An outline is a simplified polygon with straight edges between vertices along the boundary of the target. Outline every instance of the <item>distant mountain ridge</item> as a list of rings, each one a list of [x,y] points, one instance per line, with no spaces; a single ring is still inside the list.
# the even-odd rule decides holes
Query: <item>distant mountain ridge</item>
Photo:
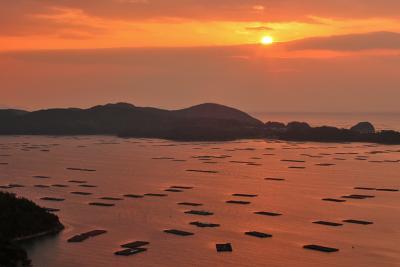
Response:
[[[0,110],[0,135],[117,135],[121,137],[133,137],[156,138],[187,141],[217,141],[254,138],[269,138],[292,141],[345,142],[371,142],[389,144],[400,144],[400,132],[386,131],[375,132],[373,125],[364,121],[349,129],[342,129],[327,126],[319,127],[313,127],[303,122],[291,122],[286,125],[278,122],[270,122],[264,123],[237,109],[214,103],[206,103],[179,110],[167,110],[150,107],[140,107],[127,103],[116,103],[96,106],[86,109],[72,108],[39,110],[31,112],[19,110]]]
[[[173,111],[171,111],[175,113],[179,116],[188,118],[195,117],[220,119],[235,120],[251,124],[258,125],[262,122],[252,117],[246,113],[234,108],[229,107],[218,104],[210,103],[205,103],[198,105],[194,106],[184,109]]]
[[[206,103],[179,110],[166,110],[149,107],[138,107],[128,103],[116,103],[96,106],[86,109],[73,108],[40,110],[31,112],[20,111],[0,110],[0,134],[37,134],[58,135],[81,134],[109,134],[125,136],[166,138],[173,139],[213,139],[217,140],[224,139],[232,139],[246,137],[256,137],[261,134],[262,122],[239,110],[218,104]]]

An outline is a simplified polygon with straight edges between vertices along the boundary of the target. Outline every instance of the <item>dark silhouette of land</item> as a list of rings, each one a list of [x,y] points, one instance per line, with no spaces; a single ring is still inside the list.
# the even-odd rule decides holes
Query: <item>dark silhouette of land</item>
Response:
[[[70,108],[66,109],[52,109],[30,112],[19,110],[0,110],[0,134],[5,135],[117,135],[123,137],[138,137],[172,139],[170,140],[218,141],[251,138],[274,138],[284,140],[330,142],[370,142],[390,144],[400,144],[400,133],[393,131],[384,131],[376,132],[373,126],[367,122],[363,122],[349,129],[341,129],[329,126],[317,127],[312,127],[303,122],[292,122],[286,125],[279,122],[270,122],[264,123],[237,109],[217,104],[207,103],[180,110],[166,110],[148,107],[139,107],[125,103],[97,106],[87,109]]]
[[[30,266],[30,262],[25,251],[18,246],[18,241],[29,239],[44,235],[58,232],[63,229],[63,226],[56,215],[48,212],[45,208],[41,208],[31,201],[23,198],[18,198],[13,194],[0,191],[0,266]]]

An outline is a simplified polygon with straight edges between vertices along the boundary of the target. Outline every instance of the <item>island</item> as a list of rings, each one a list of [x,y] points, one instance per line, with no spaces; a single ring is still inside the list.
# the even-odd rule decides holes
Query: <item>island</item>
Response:
[[[14,194],[0,191],[0,266],[30,266],[31,264],[26,252],[19,246],[19,242],[45,235],[57,233],[63,229],[64,227],[57,216],[47,211],[47,209],[40,207],[33,202],[27,199],[18,197]]]
[[[212,103],[206,103],[179,110],[167,110],[150,107],[139,107],[126,103],[117,103],[96,106],[87,109],[71,108],[64,108],[41,110],[31,112],[11,109],[0,110],[0,135],[114,135],[122,137],[157,138],[181,141],[220,141],[240,139],[259,139],[263,138],[296,141],[341,142],[369,142],[387,144],[400,144],[400,133],[392,130],[377,131],[370,122],[362,122],[349,129],[342,129],[330,126],[312,127],[307,122],[293,122],[286,124],[279,122],[270,122],[264,123],[244,112],[234,108]]]

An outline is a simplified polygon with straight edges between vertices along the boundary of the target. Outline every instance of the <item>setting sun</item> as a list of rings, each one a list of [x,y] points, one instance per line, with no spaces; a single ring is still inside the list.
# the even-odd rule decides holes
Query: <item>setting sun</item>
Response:
[[[273,43],[274,41],[273,37],[269,36],[264,36],[263,38],[262,36],[261,43],[261,44],[265,45],[269,45]]]

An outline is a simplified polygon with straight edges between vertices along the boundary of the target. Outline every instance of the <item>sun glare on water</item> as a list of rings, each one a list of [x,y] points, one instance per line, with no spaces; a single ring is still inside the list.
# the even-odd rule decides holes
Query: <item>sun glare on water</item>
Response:
[[[273,37],[269,36],[263,36],[261,39],[261,44],[266,45],[271,45],[274,41]]]

